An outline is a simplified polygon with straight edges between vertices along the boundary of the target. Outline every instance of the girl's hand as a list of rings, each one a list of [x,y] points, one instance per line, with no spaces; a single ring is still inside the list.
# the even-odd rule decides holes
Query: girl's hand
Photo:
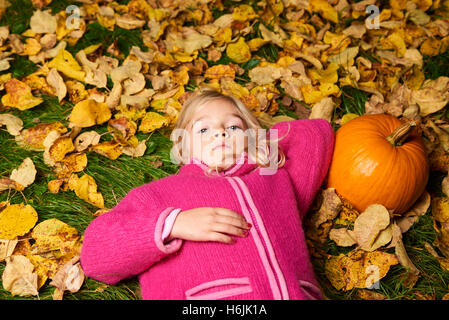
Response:
[[[217,241],[227,243],[234,243],[235,241],[232,237],[226,234],[241,236],[247,236],[251,225],[247,223],[243,216],[229,209],[214,207],[200,207],[180,212],[176,218],[170,234],[167,239],[169,241],[175,238],[197,241]]]

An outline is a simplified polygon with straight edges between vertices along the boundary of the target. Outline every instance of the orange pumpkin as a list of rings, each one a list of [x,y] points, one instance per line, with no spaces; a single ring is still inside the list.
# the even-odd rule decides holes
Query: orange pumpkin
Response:
[[[347,122],[337,130],[335,137],[335,148],[327,179],[327,187],[333,187],[342,196],[354,205],[356,209],[362,212],[371,204],[382,204],[388,209],[394,209],[393,215],[399,215],[405,213],[423,193],[427,184],[429,176],[429,163],[422,138],[415,130],[416,123],[412,121],[405,122],[387,114],[371,114],[361,116]]]

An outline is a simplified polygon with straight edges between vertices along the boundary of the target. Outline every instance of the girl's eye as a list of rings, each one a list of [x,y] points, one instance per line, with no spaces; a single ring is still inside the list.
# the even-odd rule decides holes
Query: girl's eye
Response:
[[[229,127],[234,131],[238,129],[240,129],[240,127],[236,125],[233,125]]]
[[[207,129],[208,128],[203,128],[198,132],[201,133],[205,133]]]

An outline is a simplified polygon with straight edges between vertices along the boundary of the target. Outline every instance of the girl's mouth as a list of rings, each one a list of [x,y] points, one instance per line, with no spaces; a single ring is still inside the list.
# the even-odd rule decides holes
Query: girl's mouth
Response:
[[[229,146],[224,142],[221,144],[216,146],[211,150],[214,150],[218,148],[229,148]]]

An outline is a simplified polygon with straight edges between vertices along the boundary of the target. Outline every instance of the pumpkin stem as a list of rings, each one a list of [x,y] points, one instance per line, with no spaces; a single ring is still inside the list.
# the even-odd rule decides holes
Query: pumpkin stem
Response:
[[[398,146],[402,145],[416,125],[416,121],[410,121],[402,124],[397,128],[388,136],[385,138],[394,146]]]

